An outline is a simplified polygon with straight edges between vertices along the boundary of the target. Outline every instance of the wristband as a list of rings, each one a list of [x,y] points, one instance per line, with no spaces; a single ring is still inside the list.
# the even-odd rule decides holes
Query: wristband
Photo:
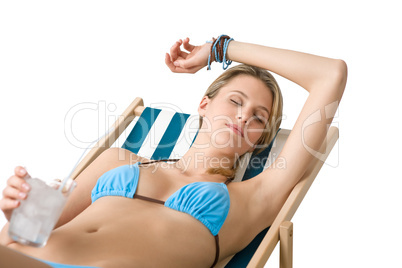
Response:
[[[215,56],[215,60],[220,63],[223,63],[223,68],[225,71],[228,67],[232,62],[232,61],[227,59],[226,56],[229,43],[234,39],[226,35],[220,35],[217,39],[213,39],[213,41],[207,41],[208,43],[212,43],[211,50],[210,54],[208,58],[208,65],[207,70],[211,70],[211,60],[213,54]]]

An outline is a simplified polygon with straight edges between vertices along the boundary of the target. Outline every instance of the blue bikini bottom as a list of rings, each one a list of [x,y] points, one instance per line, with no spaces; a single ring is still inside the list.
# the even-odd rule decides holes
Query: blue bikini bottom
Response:
[[[38,260],[49,265],[54,268],[96,268],[98,267],[89,266],[75,265],[61,264],[53,262],[43,260],[39,259],[36,260]]]

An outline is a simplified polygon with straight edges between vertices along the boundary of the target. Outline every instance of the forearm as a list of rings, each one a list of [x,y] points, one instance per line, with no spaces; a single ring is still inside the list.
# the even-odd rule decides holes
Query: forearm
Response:
[[[275,73],[301,86],[305,89],[310,92],[312,89],[320,87],[326,81],[333,78],[337,79],[339,75],[338,73],[340,69],[340,61],[332,59],[309,54],[300,52],[252,44],[234,41],[231,41],[229,45],[227,53],[227,57],[231,60],[266,69]]]
[[[4,246],[0,246],[0,267],[19,267],[40,268],[51,268],[51,267],[43,262],[40,261],[22,253]]]

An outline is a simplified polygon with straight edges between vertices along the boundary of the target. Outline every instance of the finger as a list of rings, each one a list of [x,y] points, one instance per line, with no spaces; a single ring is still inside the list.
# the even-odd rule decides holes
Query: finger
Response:
[[[179,52],[179,56],[176,60],[180,58],[180,57],[186,59],[189,54],[185,52],[180,50]]]
[[[165,61],[166,64],[172,72],[177,73],[184,73],[187,72],[183,69],[174,65],[174,64],[171,60],[170,55],[167,53],[166,52]]]
[[[170,61],[170,56],[167,54],[166,53],[165,62],[166,64],[172,72],[177,73],[190,73],[193,71],[186,69],[182,68],[178,66],[175,66],[171,60]]]
[[[7,199],[14,200],[23,200],[27,198],[27,193],[22,191],[19,191],[18,189],[10,187],[6,187],[3,191],[3,196],[6,201]]]
[[[173,61],[177,59],[177,42],[171,47],[170,51],[170,55],[171,61]]]
[[[165,63],[173,73],[175,69],[175,67],[172,61],[171,62],[171,57],[167,52],[165,55]]]
[[[15,175],[21,178],[27,179],[25,178],[30,178],[30,176],[25,168],[21,166],[17,166],[14,170]]]
[[[196,46],[192,45],[188,42],[191,40],[187,37],[188,38],[184,39],[183,43],[183,47],[188,51],[191,52],[195,47]]]
[[[174,61],[177,59],[180,52],[180,47],[182,43],[182,40],[177,41],[171,48],[170,51],[171,60]]]
[[[20,201],[18,200],[6,199],[2,199],[0,202],[0,209],[4,212],[6,213],[7,210],[11,210],[16,208],[20,205]]]
[[[15,188],[20,191],[27,192],[30,190],[30,187],[28,183],[23,179],[19,177],[15,176],[12,176],[8,179],[7,184],[9,186]]]

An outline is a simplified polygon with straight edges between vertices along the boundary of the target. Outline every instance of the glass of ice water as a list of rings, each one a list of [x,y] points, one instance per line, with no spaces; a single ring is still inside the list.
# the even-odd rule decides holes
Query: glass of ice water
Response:
[[[25,181],[30,185],[31,189],[28,195],[27,199],[21,201],[20,206],[13,211],[10,221],[9,230],[9,236],[14,240],[22,244],[37,247],[43,247],[46,243],[61,214],[68,197],[77,184],[70,178],[66,179],[62,182],[52,182],[48,183],[36,178],[30,178]]]

